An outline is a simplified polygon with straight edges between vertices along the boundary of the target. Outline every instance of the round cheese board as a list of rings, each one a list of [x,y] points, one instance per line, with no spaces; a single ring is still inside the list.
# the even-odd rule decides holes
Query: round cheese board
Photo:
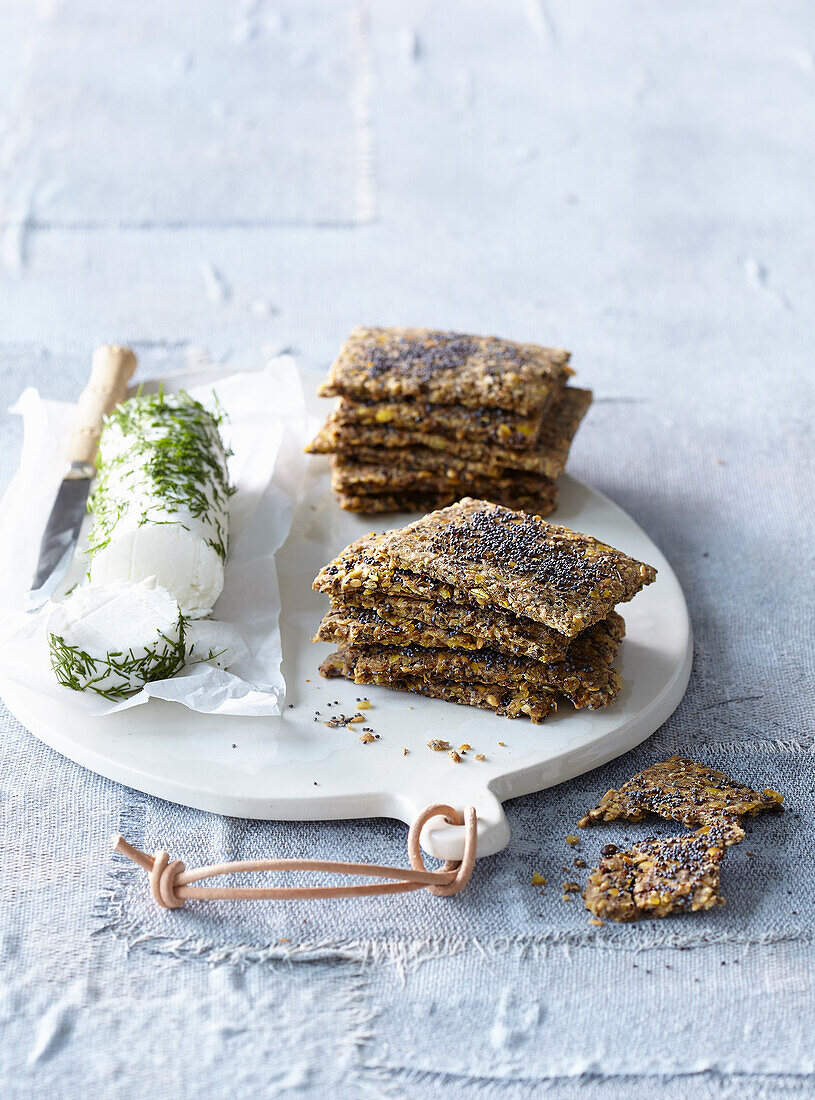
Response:
[[[92,771],[146,793],[213,813],[257,819],[314,820],[385,816],[411,823],[427,804],[443,802],[461,809],[474,805],[478,816],[478,857],[494,854],[510,841],[502,802],[561,783],[627,752],[654,732],[676,708],[688,684],[692,653],[691,628],[682,589],[666,558],[633,520],[605,496],[568,476],[560,480],[561,498],[552,521],[589,533],[658,568],[658,579],[628,604],[621,606],[628,632],[617,659],[624,685],[615,705],[598,711],[575,710],[566,702],[543,725],[503,718],[473,708],[343,681],[322,679],[316,669],[331,647],[310,642],[328,602],[310,587],[316,572],[346,545],[367,531],[406,524],[413,516],[385,517],[379,522],[341,512],[328,489],[326,463],[312,461],[288,538],[277,556],[282,605],[281,627],[286,695],[280,716],[243,717],[198,713],[158,699],[118,713],[90,717],[0,675],[0,693],[14,716],[45,744]],[[442,859],[461,859],[464,830],[435,819],[424,828],[423,847]],[[329,726],[332,713],[354,714],[363,698],[371,704],[363,711],[374,740],[360,741],[359,727]],[[469,746],[458,763],[427,745],[433,739]]]

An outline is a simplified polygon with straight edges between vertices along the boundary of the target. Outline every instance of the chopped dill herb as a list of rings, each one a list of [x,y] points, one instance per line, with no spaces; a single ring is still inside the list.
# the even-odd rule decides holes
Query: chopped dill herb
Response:
[[[168,637],[159,630],[156,641],[140,650],[137,655],[133,650],[106,653],[104,657],[94,657],[77,646],[68,644],[62,636],[49,632],[48,641],[52,668],[58,681],[65,686],[78,691],[91,691],[111,701],[123,699],[141,688],[143,684],[171,677],[184,666],[186,654],[185,639],[185,618],[179,614],[178,625],[178,638]]]
[[[226,460],[228,455],[217,428],[225,417],[220,407],[213,416],[202,404],[183,391],[177,394],[138,395],[118,405],[106,419],[99,449],[97,482],[87,505],[95,517],[89,540],[88,555],[91,559],[109,544],[115,528],[126,516],[135,518],[136,527],[148,524],[177,524],[189,530],[185,517],[202,520],[212,531],[205,541],[225,562],[228,544],[227,516],[228,500],[233,491],[229,484]]]

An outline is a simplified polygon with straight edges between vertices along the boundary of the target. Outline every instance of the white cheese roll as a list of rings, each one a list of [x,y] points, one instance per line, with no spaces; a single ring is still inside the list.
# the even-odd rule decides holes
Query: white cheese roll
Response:
[[[99,447],[99,476],[91,500],[94,521],[90,538],[90,583],[96,587],[118,580],[141,581],[151,576],[176,599],[184,617],[197,618],[209,614],[223,587],[228,535],[228,501],[231,490],[228,483],[227,456],[215,418],[199,403],[184,393],[131,398],[116,408],[106,421]]]
[[[80,587],[58,607],[48,621],[48,638],[52,669],[61,684],[79,691],[92,691],[108,699],[124,698],[149,682],[170,677],[183,667],[185,659],[184,621],[176,600],[151,578],[141,583],[120,581],[104,587]]]

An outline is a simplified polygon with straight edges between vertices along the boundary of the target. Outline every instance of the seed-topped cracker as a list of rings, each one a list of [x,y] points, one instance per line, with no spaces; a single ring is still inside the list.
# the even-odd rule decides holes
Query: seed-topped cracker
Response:
[[[420,677],[405,677],[397,675],[370,673],[363,669],[356,670],[353,656],[347,651],[340,650],[326,658],[320,666],[320,673],[327,678],[345,677],[358,684],[371,684],[494,711],[498,715],[511,718],[528,717],[534,723],[540,723],[558,708],[556,692],[544,687],[537,688],[526,684],[509,687],[471,682],[428,681]]]
[[[643,586],[655,580],[656,570],[591,537],[545,522],[542,518],[467,497],[452,506],[433,513],[387,536],[378,548],[397,568],[424,575],[468,593],[471,599],[540,621],[571,637],[607,616],[617,603],[629,601]]]
[[[470,649],[494,648],[506,653],[547,661],[556,661],[563,657],[569,645],[569,638],[531,620],[524,620],[504,612],[486,611],[447,601],[435,603],[427,599],[383,593],[371,593],[360,590],[347,590],[331,599],[333,611],[356,614],[364,609],[372,612],[387,623],[398,627],[414,622],[426,626],[433,646],[450,644],[445,639],[455,639],[452,647]]]
[[[370,677],[420,677],[429,681],[475,682],[510,687],[526,684],[534,688],[551,688],[569,699],[575,707],[595,709],[613,703],[621,686],[619,674],[611,665],[624,632],[624,621],[616,614],[609,620],[591,627],[575,640],[562,660],[550,663],[504,653],[488,648],[456,647],[457,636],[450,631],[438,646],[431,628],[412,622],[390,625],[372,611],[331,611],[323,620],[315,640],[340,642],[345,660],[353,664],[354,674],[363,676],[366,683]]]
[[[568,364],[570,356],[567,351],[517,343],[492,337],[482,337],[417,328],[358,328],[353,330],[330,369],[327,380],[320,389],[321,396],[341,396],[361,400],[386,401],[393,399],[414,398],[437,404],[503,408],[526,417],[543,410],[571,373]]]
[[[692,826],[735,821],[745,815],[753,815],[765,810],[780,810],[784,797],[769,788],[759,792],[727,777],[724,773],[676,754],[665,761],[650,766],[630,779],[618,790],[608,790],[594,809],[590,810],[578,824],[583,827],[602,821],[621,819],[634,821],[643,819],[650,813]]]
[[[391,493],[385,492],[337,491],[337,500],[344,510],[360,514],[374,514],[431,512],[454,503],[466,492],[466,487],[451,486],[438,488],[407,490]],[[540,479],[540,492],[529,494],[511,489],[493,489],[490,493],[491,500],[508,507],[539,515],[548,515],[556,508],[559,493],[555,483],[547,479]]]
[[[533,446],[540,432],[544,417],[540,411],[527,418],[502,409],[430,404],[419,400],[373,401],[357,401],[341,398],[336,407],[334,421],[340,426],[388,427],[404,430],[420,430],[484,444],[491,443],[519,450],[527,449]]]
[[[442,452],[470,466],[473,462],[489,466],[498,471],[521,471],[555,479],[563,472],[574,436],[592,400],[590,391],[567,387],[551,415],[547,416],[537,437],[529,449],[517,450],[491,442],[476,442],[441,433],[423,425],[412,428],[401,428],[389,425],[375,426],[340,422],[336,413],[331,414],[307,449],[309,453],[355,453],[360,449],[381,448],[384,452],[383,461],[387,461],[389,452],[400,452],[413,448]]]
[[[375,466],[390,463],[399,470],[409,469],[439,473],[459,484],[470,478],[483,476],[491,479],[523,475],[525,471],[514,471],[503,466],[500,455],[494,460],[482,462],[462,458],[448,453],[410,444],[400,448],[388,448],[376,446],[356,446],[348,451],[328,452],[332,454],[332,465],[351,462]]]
[[[399,465],[394,452],[390,462],[380,460],[377,465],[352,461],[349,456],[335,454],[330,457],[331,486],[334,491],[356,494],[374,494],[423,491],[432,492],[456,491],[459,499],[464,496],[484,496],[488,499],[491,492],[498,491],[508,495],[512,493],[528,496],[556,493],[556,487],[553,481],[538,475],[506,472],[494,477],[486,477],[453,470],[446,472],[422,469]]]
[[[353,542],[335,559],[322,568],[311,587],[330,596],[333,602],[376,608],[380,599],[386,597],[391,601],[396,597],[415,599],[438,605],[438,616],[421,608],[409,610],[405,616],[433,625],[446,622],[451,603],[456,607],[455,615],[470,610],[479,618],[467,621],[458,618],[454,621],[462,629],[492,639],[500,637],[520,637],[528,641],[532,648],[523,651],[528,655],[546,659],[564,654],[570,641],[565,635],[537,621],[488,606],[487,594],[479,589],[475,592],[397,568],[381,550],[389,533],[371,533]],[[485,629],[491,621],[500,633]]]
[[[649,839],[601,859],[598,868],[590,874],[584,896],[585,906],[595,917],[623,921],[663,917],[670,914],[706,910],[725,903],[719,891],[721,862],[734,836],[727,825],[707,825],[696,833],[667,839]]]

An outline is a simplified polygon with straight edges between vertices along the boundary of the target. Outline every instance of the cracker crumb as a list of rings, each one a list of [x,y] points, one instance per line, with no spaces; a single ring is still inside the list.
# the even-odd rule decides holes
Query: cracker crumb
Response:
[[[579,883],[572,881],[564,881],[562,885],[562,889],[564,893],[568,893],[579,892],[580,888]]]
[[[450,745],[448,741],[438,739],[434,739],[427,742],[428,747],[435,751],[447,751],[450,749]]]
[[[358,701],[358,709],[363,710],[371,708],[371,702],[367,699],[362,699]]]
[[[599,919],[593,918],[589,920],[589,924],[596,926],[601,926],[605,922]]]
[[[403,756],[404,756],[408,755],[410,750],[407,748],[403,748]]]
[[[565,837],[566,843],[573,846],[579,843],[579,839],[575,834],[570,834]]]
[[[546,878],[538,872],[534,872],[531,879],[532,885],[546,885]]]
[[[476,753],[475,759],[478,761],[482,761],[486,760],[486,758],[485,754],[481,753],[477,754]]]
[[[504,742],[499,740],[498,745],[502,747],[506,747]]]
[[[448,757],[449,756],[453,762],[460,763],[462,758],[456,750],[451,749],[448,753]]]
[[[460,745],[459,750],[460,751],[464,752],[472,749],[471,745],[467,743],[464,743]]]
[[[367,744],[372,742],[376,739],[374,735],[369,732],[365,732],[359,739],[360,741]]]

